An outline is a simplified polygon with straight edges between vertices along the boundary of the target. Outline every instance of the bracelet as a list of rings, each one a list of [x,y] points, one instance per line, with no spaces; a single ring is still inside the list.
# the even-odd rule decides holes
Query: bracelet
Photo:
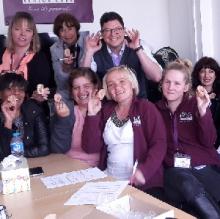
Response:
[[[138,50],[143,50],[144,49],[142,45],[141,45],[133,50],[136,52],[140,51]]]

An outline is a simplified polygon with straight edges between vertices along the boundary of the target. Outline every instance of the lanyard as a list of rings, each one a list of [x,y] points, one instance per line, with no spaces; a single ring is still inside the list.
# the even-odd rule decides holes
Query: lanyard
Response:
[[[14,57],[14,53],[11,53],[11,60],[10,67],[10,71],[15,71],[16,72],[19,68],[21,64],[21,63],[26,56],[27,56],[28,52],[25,52],[18,64],[14,70],[13,68],[13,64],[14,60],[13,55]]]
[[[173,141],[177,152],[180,151],[180,147],[178,138],[178,134],[177,121],[177,117],[176,113],[172,114],[170,113],[172,121],[172,125]]]

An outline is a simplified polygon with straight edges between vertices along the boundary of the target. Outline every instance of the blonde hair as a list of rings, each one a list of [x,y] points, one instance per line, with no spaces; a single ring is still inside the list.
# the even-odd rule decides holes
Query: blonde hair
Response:
[[[187,61],[189,60],[179,59],[178,59],[174,61],[169,63],[165,68],[163,71],[162,76],[162,78],[160,84],[160,88],[168,71],[173,70],[177,70],[183,73],[185,82],[189,87],[189,91],[186,93],[191,93],[192,83],[191,75],[192,69],[192,65]]]
[[[122,65],[120,66],[114,67],[108,70],[103,79],[103,88],[105,91],[107,99],[112,99],[110,95],[109,94],[107,84],[107,80],[108,74],[109,76],[112,72],[116,71],[125,73],[127,75],[127,79],[131,82],[133,90],[135,96],[137,96],[139,92],[139,87],[137,79],[135,74],[133,70],[124,65]]]
[[[15,46],[12,37],[12,31],[13,25],[17,24],[25,20],[26,21],[27,21],[29,27],[33,32],[33,36],[29,50],[34,53],[39,51],[40,49],[40,42],[39,37],[37,31],[36,25],[32,16],[32,15],[26,12],[17,12],[10,23],[8,30],[7,41],[7,47],[10,52],[14,52],[14,48]]]

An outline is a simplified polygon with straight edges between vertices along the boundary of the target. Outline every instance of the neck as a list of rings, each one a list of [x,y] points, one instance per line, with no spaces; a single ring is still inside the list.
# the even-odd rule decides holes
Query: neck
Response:
[[[119,119],[123,119],[127,118],[127,117],[129,113],[130,108],[132,101],[132,99],[126,102],[120,103],[118,103],[118,104],[115,108],[116,113]]]
[[[174,114],[177,108],[180,104],[182,101],[182,99],[180,100],[176,101],[178,100],[174,101],[167,101],[167,105],[169,109],[172,113],[173,114]]]
[[[29,47],[29,46],[25,47],[15,47],[14,52],[16,55],[21,56],[22,56],[28,51]]]
[[[81,113],[85,116],[86,116],[87,110],[87,106],[84,106],[80,105],[82,106],[78,105],[78,107]]]
[[[206,85],[208,86],[204,86],[206,90],[208,93],[212,93],[213,92],[212,85]]]
[[[111,52],[113,52],[115,54],[119,55],[120,52],[123,44],[117,47],[112,47],[110,48]]]

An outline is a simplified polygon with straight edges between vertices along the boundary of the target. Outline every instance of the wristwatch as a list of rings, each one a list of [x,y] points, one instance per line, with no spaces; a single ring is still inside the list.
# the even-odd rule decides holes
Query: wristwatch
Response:
[[[141,45],[134,49],[135,52],[138,52],[140,50],[144,50],[143,46]]]

